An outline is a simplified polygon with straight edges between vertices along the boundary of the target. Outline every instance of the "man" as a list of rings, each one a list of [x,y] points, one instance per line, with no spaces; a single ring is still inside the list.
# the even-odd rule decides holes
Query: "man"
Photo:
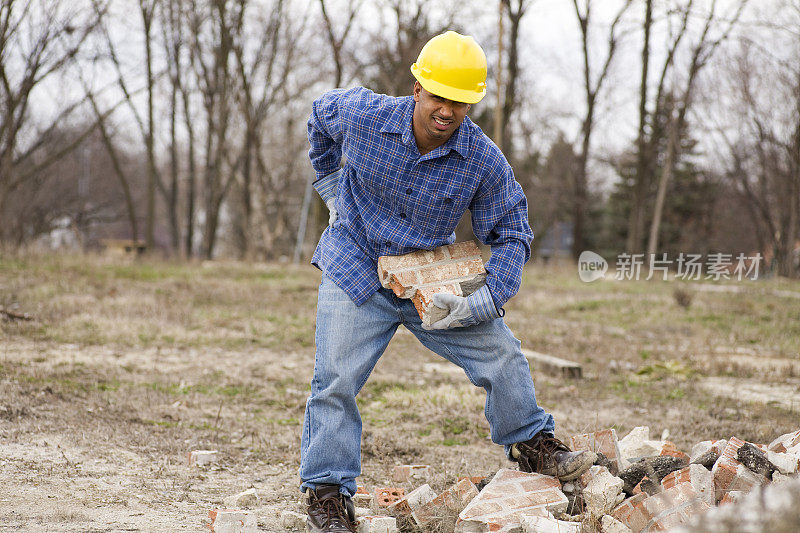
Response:
[[[375,94],[364,88],[330,91],[314,102],[308,125],[311,162],[318,178],[313,184],[330,209],[330,220],[311,261],[323,271],[318,299],[315,369],[305,413],[301,447],[301,489],[308,493],[308,528],[315,532],[355,531],[352,497],[360,470],[361,419],[354,399],[401,323],[427,347],[464,369],[470,380],[487,391],[486,412],[493,441],[505,446],[508,457],[519,463],[521,469],[574,480],[597,459],[593,452],[572,452],[553,436],[554,418],[537,405],[532,378],[519,344],[503,321],[502,305],[518,291],[523,265],[529,258],[532,233],[528,223],[526,198],[503,154],[466,115],[471,105],[482,100],[486,90],[486,58],[475,39],[449,31],[428,41],[411,70],[416,79],[412,96],[398,98]],[[442,294],[434,296],[434,304],[449,311],[446,317],[424,329],[411,300],[398,298],[378,283],[377,258],[454,243],[454,229],[466,209],[471,209],[474,234],[492,249],[485,286],[468,297]]]

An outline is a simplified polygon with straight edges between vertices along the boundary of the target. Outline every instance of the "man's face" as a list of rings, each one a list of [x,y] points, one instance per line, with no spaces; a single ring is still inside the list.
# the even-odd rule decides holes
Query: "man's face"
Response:
[[[419,82],[415,82],[413,96],[416,103],[413,116],[415,136],[419,145],[429,148],[439,146],[448,140],[463,121],[471,106],[466,103],[449,100],[433,94],[423,89]]]

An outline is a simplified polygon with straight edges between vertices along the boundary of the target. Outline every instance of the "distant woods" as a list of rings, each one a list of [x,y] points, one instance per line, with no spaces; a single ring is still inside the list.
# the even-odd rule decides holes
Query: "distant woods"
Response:
[[[775,273],[797,276],[800,235],[800,0],[735,1],[699,0],[576,0],[564,3],[557,23],[565,25],[558,52],[533,48],[530,26],[547,15],[545,3],[535,0],[427,2],[423,0],[0,0],[0,246],[6,249],[50,242],[54,230],[73,234],[73,246],[88,250],[103,238],[130,238],[171,256],[208,258],[227,256],[263,261],[309,255],[325,222],[324,205],[307,192],[313,173],[307,160],[305,125],[311,101],[327,89],[361,84],[390,95],[409,95],[413,81],[409,69],[424,42],[448,28],[474,35],[486,50],[490,66],[489,95],[470,115],[503,148],[528,196],[537,254],[575,256],[588,248],[605,254],[759,252],[768,256]],[[542,82],[542,70],[560,62],[570,65],[549,79],[560,77],[563,96]],[[503,43],[497,43],[501,16]]]

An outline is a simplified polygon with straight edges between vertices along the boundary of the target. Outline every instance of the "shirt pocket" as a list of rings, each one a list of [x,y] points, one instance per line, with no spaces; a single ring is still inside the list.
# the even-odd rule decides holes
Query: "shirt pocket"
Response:
[[[470,190],[452,188],[443,190],[423,192],[415,210],[414,222],[420,225],[426,233],[445,236],[453,232],[469,204],[471,197]]]

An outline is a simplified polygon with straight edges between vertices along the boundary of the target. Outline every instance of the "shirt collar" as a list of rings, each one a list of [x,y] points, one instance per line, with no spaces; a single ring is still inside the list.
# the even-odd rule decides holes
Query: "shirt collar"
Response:
[[[385,121],[380,131],[392,133],[401,134],[402,142],[408,146],[416,146],[416,142],[413,136],[412,120],[415,104],[412,96],[400,97],[401,103],[397,105],[392,113]],[[471,122],[469,117],[465,117],[463,122],[446,143],[434,150],[432,154],[443,155],[454,149],[464,158],[468,157],[470,145],[469,126]]]

